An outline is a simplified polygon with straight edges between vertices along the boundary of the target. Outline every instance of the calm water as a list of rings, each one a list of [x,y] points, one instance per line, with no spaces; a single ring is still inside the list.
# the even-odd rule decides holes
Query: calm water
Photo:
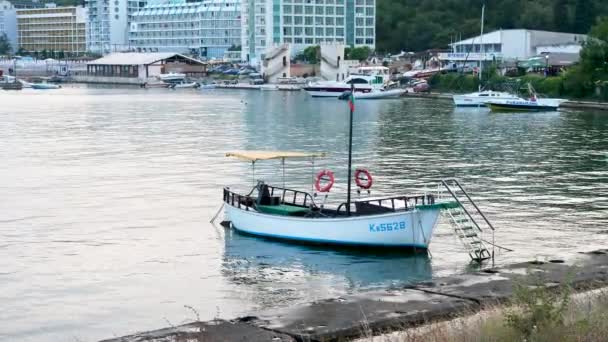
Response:
[[[331,158],[317,161],[316,166],[335,170],[338,182],[329,200],[339,201],[345,187],[347,105],[340,101],[308,98],[304,93],[263,92],[68,88],[50,92],[0,93],[0,308],[0,341],[89,341],[186,322],[194,319],[229,318],[263,309],[421,280],[466,270],[470,261],[447,226],[441,223],[431,246],[432,257],[404,253],[383,255],[297,246],[240,236],[208,222],[220,206],[222,185],[245,189],[253,182],[249,164],[224,158],[225,151],[249,149],[288,149],[330,152]],[[496,241],[516,251],[498,255],[497,263],[560,255],[606,246],[608,238],[608,113],[568,112],[533,114],[495,114],[477,110],[454,110],[450,102],[411,99],[357,103],[354,152],[355,166],[368,167],[375,176],[374,195],[433,188],[439,178],[459,177],[497,227]],[[310,188],[310,170],[308,162],[288,162],[289,187]],[[281,183],[280,163],[258,163],[255,177]]]

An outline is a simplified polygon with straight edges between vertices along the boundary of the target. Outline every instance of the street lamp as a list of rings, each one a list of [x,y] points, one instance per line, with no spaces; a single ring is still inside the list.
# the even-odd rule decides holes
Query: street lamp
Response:
[[[545,76],[548,77],[548,73],[549,61],[549,56],[547,53],[545,56],[546,63],[545,64]]]

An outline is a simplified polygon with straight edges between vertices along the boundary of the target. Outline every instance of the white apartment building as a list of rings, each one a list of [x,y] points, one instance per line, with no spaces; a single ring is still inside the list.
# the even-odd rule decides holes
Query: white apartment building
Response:
[[[145,6],[148,0],[85,0],[85,6],[88,10],[87,33],[87,49],[92,52],[104,54],[116,51],[121,51],[129,49],[129,41],[128,36],[130,23],[132,19],[132,15]]]
[[[239,0],[205,0],[198,2],[188,2],[184,0],[172,0],[168,1],[150,3],[141,10],[133,14],[129,36],[130,47],[138,51],[157,52],[185,52],[195,54],[203,58],[222,58],[228,49],[237,49],[241,44],[241,12]]]
[[[480,36],[479,36],[456,42],[451,44],[452,52],[439,54],[439,58],[443,60],[456,61],[460,62],[467,61],[473,62],[499,60],[524,60],[543,53],[579,53],[586,35],[579,34],[544,31],[522,29],[497,30]]]
[[[248,61],[253,64],[260,60],[266,49],[271,46],[288,43],[292,45],[292,53],[296,54],[308,46],[329,43],[345,44],[349,46],[368,46],[373,49],[375,45],[375,23],[376,6],[375,0],[242,0],[241,8],[242,14],[242,59]]]
[[[18,50],[17,31],[16,10],[10,2],[5,0],[0,0],[0,34],[5,32],[13,50],[14,51]]]

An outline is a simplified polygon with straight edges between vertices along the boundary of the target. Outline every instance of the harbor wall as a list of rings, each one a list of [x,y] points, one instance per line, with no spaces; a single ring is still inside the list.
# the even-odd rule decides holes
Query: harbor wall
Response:
[[[205,341],[229,341],[236,340],[259,341],[340,341],[398,330],[402,330],[434,322],[474,313],[493,306],[510,302],[515,294],[518,286],[543,286],[549,291],[559,291],[560,285],[566,285],[577,291],[584,291],[608,286],[608,248],[582,253],[567,260],[555,258],[544,261],[535,260],[495,268],[489,267],[458,275],[436,278],[432,281],[411,285],[373,291],[283,308],[265,310],[233,320],[216,320],[209,322],[195,322],[179,326],[107,340],[104,342],[156,342],[172,340]]]

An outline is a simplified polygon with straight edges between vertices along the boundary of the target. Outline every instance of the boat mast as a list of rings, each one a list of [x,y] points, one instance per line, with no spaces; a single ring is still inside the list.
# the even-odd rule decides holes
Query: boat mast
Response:
[[[484,26],[485,4],[485,2],[482,6],[481,23],[480,45],[480,53],[481,51],[479,62],[479,84],[478,88],[480,92],[482,87],[481,84],[482,78],[483,64],[483,60],[485,57],[484,51],[485,51],[483,43]]]
[[[350,210],[351,198],[351,183],[352,161],[352,150],[353,122],[353,118],[354,104],[350,104],[349,107],[350,114],[349,117],[349,142],[348,165],[348,170],[347,175],[348,179],[347,192],[347,207],[346,205],[347,216],[350,216],[351,212]],[[355,91],[354,82],[351,82],[351,97],[350,101],[354,101],[354,93]]]

